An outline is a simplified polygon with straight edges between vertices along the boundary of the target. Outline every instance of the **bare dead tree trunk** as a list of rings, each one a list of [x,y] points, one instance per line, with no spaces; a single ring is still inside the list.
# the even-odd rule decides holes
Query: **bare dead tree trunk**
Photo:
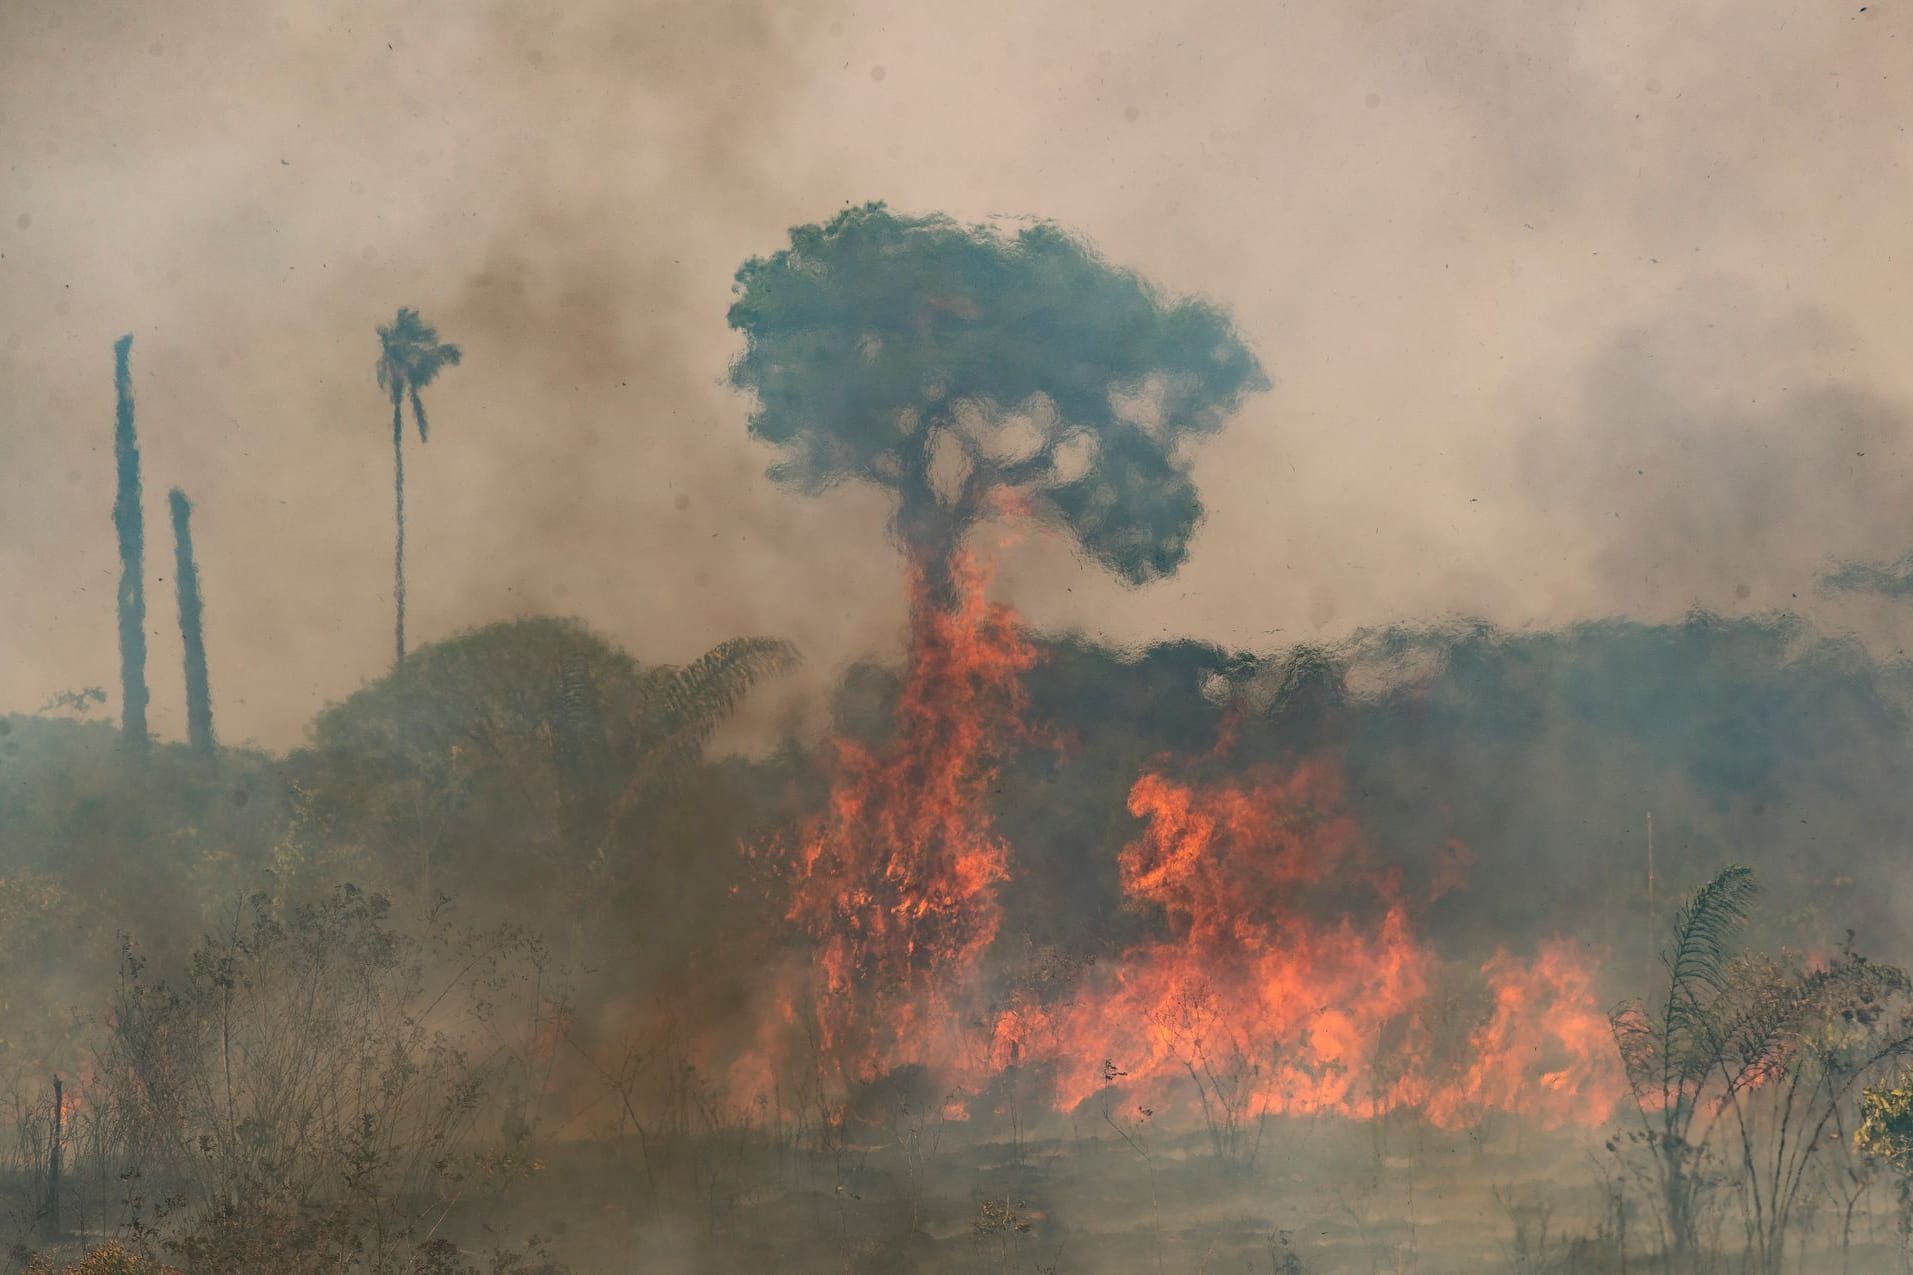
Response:
[[[217,762],[203,622],[203,603],[190,524],[192,506],[184,491],[176,487],[168,493],[175,544],[175,574],[178,614],[182,643],[189,740],[193,752],[209,764]]]
[[[140,469],[129,362],[132,337],[130,333],[115,342],[116,419],[114,441],[117,475],[117,485],[113,516],[122,567],[118,590],[118,618],[122,683],[122,733],[127,746],[142,754],[148,748],[145,611],[143,564],[143,522]]]

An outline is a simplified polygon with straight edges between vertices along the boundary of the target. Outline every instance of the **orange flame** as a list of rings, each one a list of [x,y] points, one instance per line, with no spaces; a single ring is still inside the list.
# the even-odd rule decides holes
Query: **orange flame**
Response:
[[[921,573],[913,573],[912,643],[892,740],[874,751],[845,740],[837,742],[837,777],[826,810],[801,830],[792,863],[792,894],[787,916],[816,941],[813,965],[815,1012],[824,1050],[852,1074],[868,1080],[880,1069],[948,1058],[959,1010],[956,1001],[1001,923],[995,888],[1009,873],[1009,849],[991,825],[985,799],[996,774],[997,745],[1018,728],[1023,701],[1020,678],[1037,657],[1007,608],[984,601],[984,571],[964,555],[952,565],[958,605],[946,612],[922,604]]]
[[[1416,1106],[1437,1126],[1458,1127],[1491,1110],[1514,1111],[1550,1126],[1605,1121],[1621,1096],[1606,1019],[1596,1009],[1590,972],[1567,943],[1549,943],[1527,964],[1501,952],[1481,969],[1494,1007],[1468,1038],[1467,1057],[1445,1067],[1432,1055],[1432,990],[1442,970],[1434,951],[1416,938],[1395,875],[1372,866],[1331,767],[1316,760],[1287,775],[1267,774],[1204,788],[1145,774],[1131,790],[1130,811],[1147,822],[1143,833],[1118,858],[1124,889],[1133,901],[1160,909],[1169,934],[1127,952],[1048,1024],[1059,1061],[1058,1103],[1071,1108],[1121,1076],[1123,1086],[1163,1106],[1178,1088],[1205,1103],[1226,1102],[1237,1115],[1328,1113],[1366,1116]],[[1436,888],[1452,888],[1450,865],[1464,857],[1451,851]],[[1100,1074],[1083,1064],[1108,1059]]]
[[[1493,1012],[1470,1035],[1472,1062],[1461,1076],[1431,1097],[1428,1115],[1435,1124],[1452,1128],[1467,1124],[1471,1115],[1494,1109],[1511,1110],[1549,1128],[1578,1124],[1597,1124],[1610,1117],[1621,1095],[1621,1080],[1609,1020],[1594,1008],[1593,974],[1567,941],[1557,940],[1543,944],[1530,964],[1499,951],[1482,969],[1493,994]]]
[[[1353,820],[1336,810],[1339,786],[1327,767],[1317,764],[1266,782],[1198,789],[1148,773],[1133,786],[1128,809],[1147,822],[1143,834],[1118,856],[1123,888],[1132,901],[1161,910],[1169,935],[1131,949],[1060,1016],[1058,1036],[1076,1063],[1058,1076],[1058,1102],[1072,1108],[1106,1083],[1087,1067],[1106,1059],[1126,1075],[1129,1089],[1162,1089],[1205,1071],[1266,1109],[1357,1112],[1398,1105],[1407,1095],[1374,1092],[1369,1061],[1387,1028],[1425,996],[1433,957],[1415,944],[1391,880],[1379,873],[1358,887],[1373,921],[1347,911],[1332,921],[1318,921],[1300,905],[1338,878],[1365,874]]]
[[[1455,974],[1417,934],[1398,874],[1375,864],[1348,808],[1337,768],[1323,759],[1203,785],[1146,772],[1132,787],[1127,807],[1143,829],[1117,856],[1121,887],[1133,906],[1155,917],[1157,935],[1087,969],[1062,994],[994,988],[987,957],[1003,920],[996,892],[1012,871],[1012,851],[992,825],[987,802],[1004,745],[1027,734],[1021,678],[1038,658],[1009,609],[984,601],[984,572],[967,556],[954,563],[955,607],[930,608],[914,570],[912,643],[892,737],[878,749],[840,740],[831,797],[788,852],[789,918],[812,942],[807,992],[785,996],[732,1077],[766,1087],[804,1019],[845,1081],[870,1080],[904,1065],[928,1068],[952,1093],[978,1095],[1010,1067],[1045,1078],[1058,1110],[1116,1092],[1166,1110],[1181,1102],[1238,1118],[1322,1112],[1361,1117],[1412,1107],[1441,1127],[1460,1127],[1492,1111],[1511,1111],[1549,1126],[1606,1121],[1622,1095],[1606,1018],[1596,1008],[1592,971],[1569,943],[1545,943],[1529,961],[1499,951],[1478,973],[1489,1002],[1470,1030],[1442,1033],[1454,1012],[1436,1013],[1436,994]],[[1472,856],[1451,842],[1436,865],[1435,895],[1461,887]]]

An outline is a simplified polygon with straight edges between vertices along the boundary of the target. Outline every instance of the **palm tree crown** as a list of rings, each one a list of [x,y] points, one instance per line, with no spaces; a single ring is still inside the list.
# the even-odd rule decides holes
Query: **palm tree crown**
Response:
[[[379,387],[391,395],[395,405],[408,396],[421,442],[428,438],[428,425],[419,392],[430,385],[443,367],[459,365],[462,356],[458,345],[439,342],[436,328],[424,322],[416,310],[402,307],[398,310],[394,323],[378,327],[381,351],[376,370]]]

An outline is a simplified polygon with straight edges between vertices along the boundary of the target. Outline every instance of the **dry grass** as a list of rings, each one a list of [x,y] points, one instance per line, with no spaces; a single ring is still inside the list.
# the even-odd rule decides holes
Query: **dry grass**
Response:
[[[109,1241],[92,1249],[76,1260],[59,1265],[40,1255],[31,1259],[24,1268],[23,1275],[184,1275],[180,1269],[142,1256],[115,1241]]]

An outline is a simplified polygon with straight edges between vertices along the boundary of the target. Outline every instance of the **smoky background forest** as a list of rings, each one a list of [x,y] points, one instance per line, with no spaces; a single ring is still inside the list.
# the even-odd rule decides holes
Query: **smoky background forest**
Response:
[[[594,1275],[598,1272],[1852,1273],[1913,1270],[1913,795],[1913,482],[1899,261],[1909,100],[1896,6],[1391,4],[1030,5],[174,3],[0,5],[0,651],[0,1267],[33,1275]]]

